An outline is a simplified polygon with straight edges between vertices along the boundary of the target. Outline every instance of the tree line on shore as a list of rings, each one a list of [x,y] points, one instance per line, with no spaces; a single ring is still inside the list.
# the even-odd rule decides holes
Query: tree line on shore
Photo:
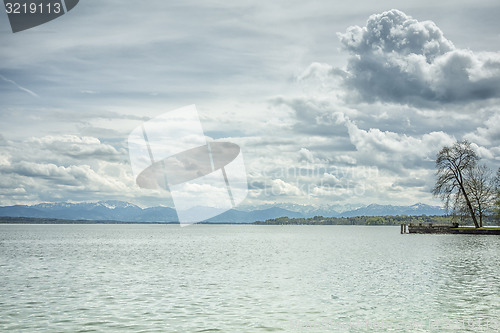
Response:
[[[445,224],[450,223],[451,217],[447,216],[433,215],[429,216],[425,215],[415,216],[401,215],[403,216],[396,215],[398,216],[367,216],[345,217],[329,217],[317,216],[310,218],[294,218],[282,217],[271,219],[264,221],[258,221],[253,224],[266,225],[343,225],[391,225],[427,223],[434,223]]]

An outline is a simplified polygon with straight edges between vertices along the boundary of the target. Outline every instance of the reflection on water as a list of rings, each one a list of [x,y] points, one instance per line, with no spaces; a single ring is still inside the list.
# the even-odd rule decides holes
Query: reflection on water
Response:
[[[197,225],[186,228],[172,225],[1,225],[0,230],[0,269],[2,280],[0,287],[0,331],[104,331],[191,332],[207,330],[230,332],[288,331],[307,332],[435,332],[478,331],[473,325],[490,320],[491,327],[500,316],[500,237],[465,235],[399,235],[399,227],[323,226],[217,226]]]

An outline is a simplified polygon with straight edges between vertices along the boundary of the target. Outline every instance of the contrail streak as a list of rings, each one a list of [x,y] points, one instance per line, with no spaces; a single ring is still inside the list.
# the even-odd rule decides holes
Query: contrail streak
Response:
[[[26,92],[31,95],[38,98],[39,96],[39,95],[32,91],[28,89],[21,86],[14,81],[5,77],[4,76],[0,74],[0,78],[6,82],[10,83],[17,87],[19,89],[25,92]]]

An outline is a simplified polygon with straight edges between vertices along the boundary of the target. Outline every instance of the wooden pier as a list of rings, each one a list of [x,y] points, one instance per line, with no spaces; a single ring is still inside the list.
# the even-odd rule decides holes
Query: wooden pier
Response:
[[[401,224],[401,234],[465,234],[488,235],[500,235],[500,227],[485,227],[481,228],[467,227],[459,227],[458,223],[448,224],[421,223],[420,223],[418,224]]]

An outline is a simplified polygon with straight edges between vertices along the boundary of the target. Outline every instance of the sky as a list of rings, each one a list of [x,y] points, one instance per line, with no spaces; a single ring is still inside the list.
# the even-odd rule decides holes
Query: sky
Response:
[[[12,33],[6,13],[0,13],[0,205],[121,200],[144,206],[173,206],[169,192],[140,188],[135,182],[128,153],[127,137],[138,125],[171,110],[195,103],[207,140],[237,143],[241,148],[249,185],[248,197],[239,205],[244,209],[274,205],[326,207],[341,210],[372,204],[410,205],[415,203],[440,204],[430,193],[435,180],[434,158],[441,147],[463,139],[471,141],[482,162],[495,170],[500,166],[500,6],[499,1],[360,1],[356,3],[326,1],[176,1],[154,0],[134,5],[118,1],[82,0],[73,10],[53,21],[25,31]]]

